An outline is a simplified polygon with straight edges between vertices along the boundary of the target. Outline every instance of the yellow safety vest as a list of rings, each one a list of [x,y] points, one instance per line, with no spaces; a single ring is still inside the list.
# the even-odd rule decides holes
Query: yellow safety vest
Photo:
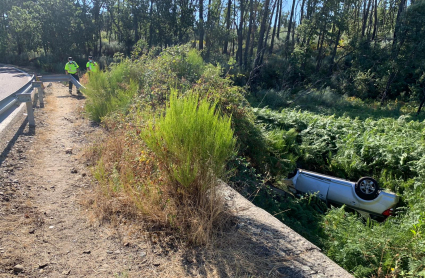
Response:
[[[98,66],[97,62],[87,62],[86,66],[89,70],[90,68],[90,72],[97,72],[98,70]]]
[[[77,73],[77,69],[79,68],[78,64],[74,61],[66,63],[65,68],[66,71],[68,71],[68,73],[73,74]]]

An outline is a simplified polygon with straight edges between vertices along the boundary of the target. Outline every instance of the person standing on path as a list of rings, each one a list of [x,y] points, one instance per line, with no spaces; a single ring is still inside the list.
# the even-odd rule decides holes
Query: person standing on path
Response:
[[[69,57],[68,59],[68,63],[66,63],[65,68],[66,75],[67,74],[71,74],[78,82],[79,80],[78,74],[79,68],[78,64],[75,61],[74,62],[72,57]],[[72,86],[73,84],[70,80],[69,82],[69,93],[72,94]],[[77,89],[77,94],[81,93],[80,92],[78,88]]]
[[[94,61],[92,56],[89,56],[88,59],[89,60],[86,65],[87,69],[88,72],[90,73],[94,73],[98,72],[99,68],[98,63]]]

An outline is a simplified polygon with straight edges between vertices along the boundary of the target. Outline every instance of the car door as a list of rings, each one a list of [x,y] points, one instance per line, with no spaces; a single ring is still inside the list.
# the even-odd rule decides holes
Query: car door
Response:
[[[317,193],[317,197],[325,201],[326,201],[329,188],[331,180],[329,178],[313,174],[315,173],[310,173],[300,170],[299,174],[296,181],[295,188],[299,191],[306,193]]]

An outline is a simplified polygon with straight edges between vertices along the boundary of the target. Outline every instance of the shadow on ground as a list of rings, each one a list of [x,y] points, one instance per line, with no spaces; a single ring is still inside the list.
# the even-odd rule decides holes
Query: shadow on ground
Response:
[[[74,95],[76,94],[71,94],[73,95],[57,96],[57,98],[70,98],[70,97],[74,98],[78,100],[82,100],[87,98],[84,95],[80,94]]]
[[[25,119],[15,134],[9,142],[4,148],[2,152],[0,154],[0,167],[10,152],[12,148],[16,143],[19,137],[23,137],[34,136],[36,133],[36,128],[34,127],[28,127],[28,130],[25,131],[26,127],[28,123],[28,119]]]
[[[286,237],[282,232],[267,225],[254,221],[249,218],[245,219],[241,218],[232,227],[216,240],[215,244],[209,248],[200,248],[193,250],[189,250],[184,254],[182,264],[186,266],[187,276],[195,276],[199,274],[207,277],[214,273],[219,277],[286,277],[297,278],[312,277],[322,271],[317,271],[317,265],[313,265],[314,260],[310,261],[306,260],[301,254],[308,252],[312,250],[311,246],[294,246],[294,241]]]

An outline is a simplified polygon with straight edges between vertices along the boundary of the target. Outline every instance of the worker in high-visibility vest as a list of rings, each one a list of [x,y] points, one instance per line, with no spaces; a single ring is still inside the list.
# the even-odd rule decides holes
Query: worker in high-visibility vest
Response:
[[[71,74],[78,82],[79,80],[78,74],[79,68],[78,64],[75,61],[74,62],[72,57],[69,57],[68,59],[68,63],[66,63],[65,68],[66,75],[67,74]],[[69,93],[72,94],[72,86],[73,84],[70,80],[69,82]],[[80,94],[80,92],[78,88],[77,89],[77,94]]]
[[[98,73],[99,67],[98,63],[94,61],[92,56],[89,56],[88,59],[88,61],[86,65],[87,69],[87,70],[90,74],[90,72],[96,73],[97,71]]]

